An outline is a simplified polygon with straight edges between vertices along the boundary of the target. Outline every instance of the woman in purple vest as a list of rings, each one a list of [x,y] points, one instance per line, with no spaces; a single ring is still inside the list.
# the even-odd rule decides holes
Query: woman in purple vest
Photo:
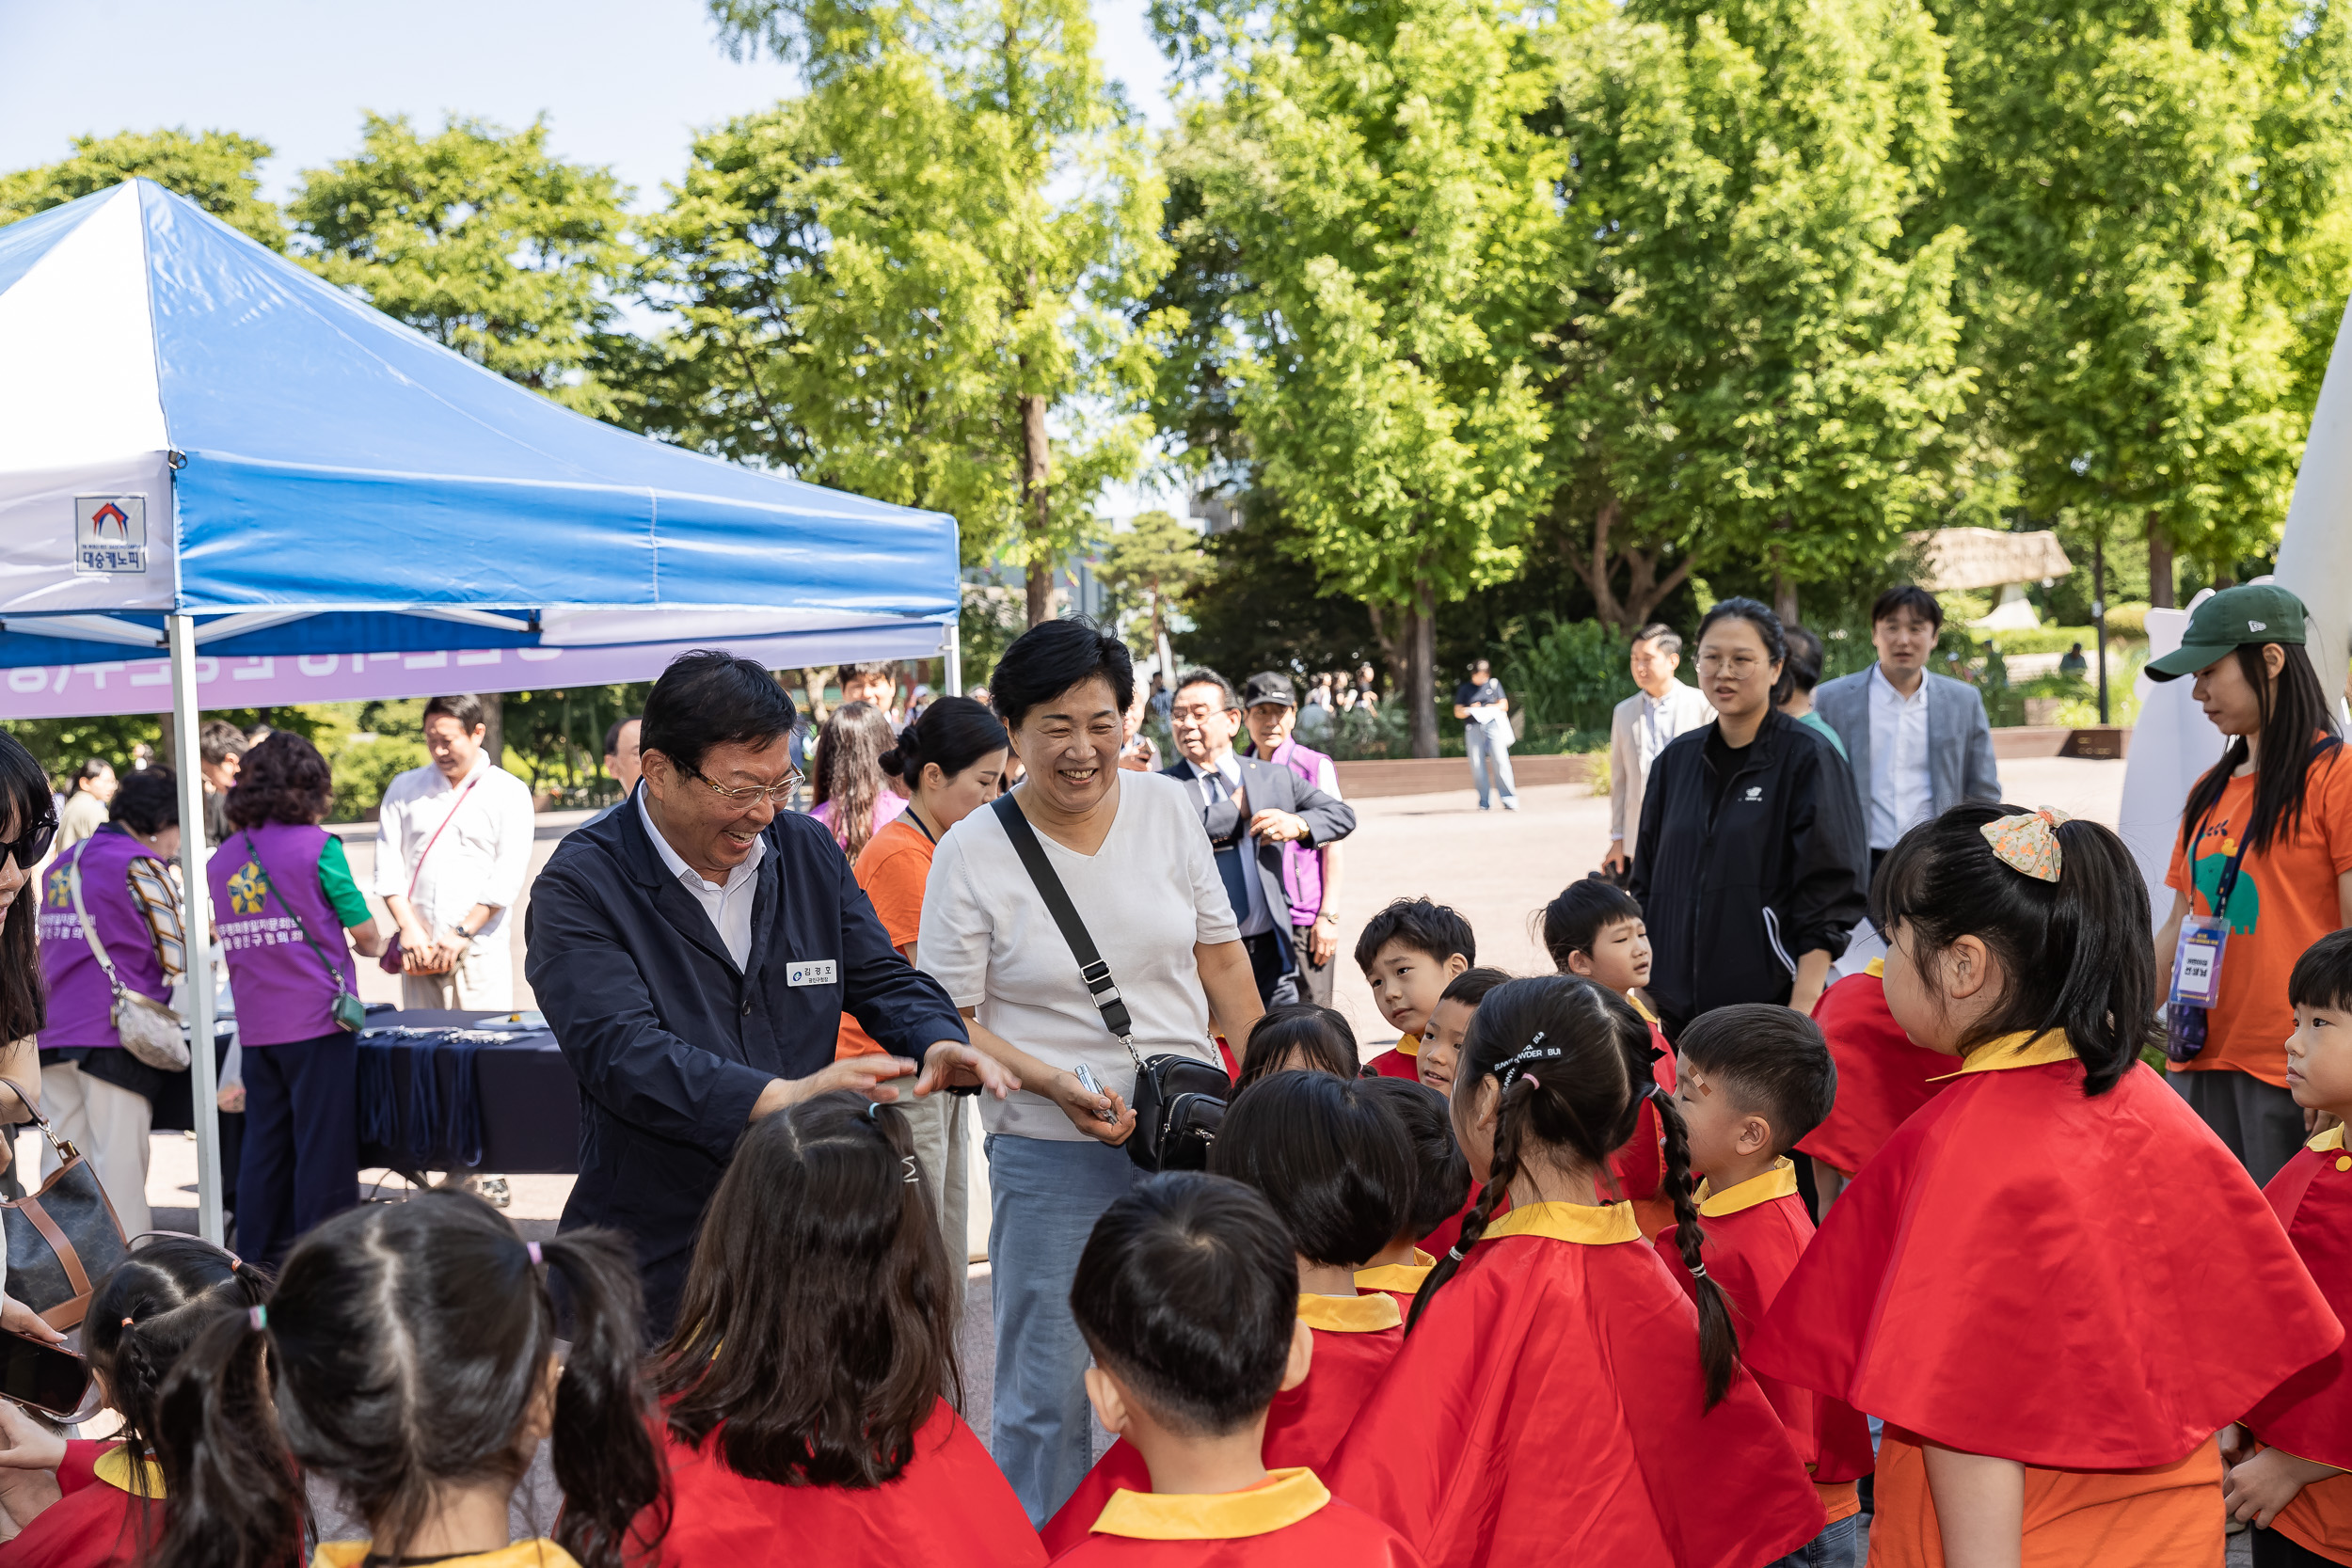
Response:
[[[181,843],[176,778],[169,769],[152,768],[125,773],[109,805],[109,819],[89,837],[66,847],[43,876],[40,928],[41,961],[50,997],[40,1055],[45,1113],[59,1133],[86,1152],[127,1234],[152,1228],[146,1190],[154,1101],[169,1086],[172,1074],[139,1061],[124,1050],[114,1022],[114,984],[166,1004],[186,970],[180,895],[168,873]],[[82,911],[77,914],[73,882],[79,875]],[[56,1164],[54,1150],[44,1159],[44,1174]],[[105,964],[93,950],[91,936],[104,952]]]
[[[331,800],[331,770],[314,745],[298,736],[279,731],[247,752],[225,806],[230,833],[210,860],[208,880],[237,1011],[246,1096],[246,1125],[238,1178],[237,1243],[242,1253],[274,1270],[298,1236],[358,1200],[357,1036],[337,1025],[331,1008],[340,992],[357,993],[357,974],[349,947],[373,958],[383,946],[370,907],[352,876],[340,840],[320,828]]]
[[[1311,847],[1294,842],[1284,845],[1283,866],[1285,889],[1293,912],[1295,943],[1309,1001],[1327,1007],[1331,1005],[1334,978],[1330,966],[1338,946],[1337,907],[1342,852],[1337,841]],[[1296,697],[1291,678],[1278,672],[1263,672],[1249,678],[1244,689],[1245,722],[1250,734],[1254,755],[1289,769],[1304,782],[1336,800],[1341,798],[1335,768],[1329,756],[1297,743],[1291,736],[1297,720]]]
[[[45,992],[38,955],[39,897],[31,893],[34,870],[47,853],[57,829],[56,808],[45,774],[34,757],[15,739],[0,731],[0,1079],[15,1089],[0,1088],[0,1173],[8,1168],[8,1139],[40,1099],[36,1038],[45,1023]],[[55,1342],[63,1338],[13,1297],[0,1292],[0,1328]]]

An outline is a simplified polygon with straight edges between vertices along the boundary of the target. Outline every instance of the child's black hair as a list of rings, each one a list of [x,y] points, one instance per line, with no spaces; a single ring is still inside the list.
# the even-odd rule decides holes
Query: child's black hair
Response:
[[[1470,1180],[1468,1163],[1454,1133],[1449,1104],[1444,1095],[1430,1085],[1407,1079],[1377,1077],[1362,1081],[1362,1087],[1378,1100],[1385,1101],[1403,1126],[1410,1143],[1416,1165],[1413,1204],[1409,1222],[1397,1235],[1408,1234],[1415,1242],[1430,1234],[1461,1211],[1470,1195]]]
[[[1457,953],[1469,963],[1476,962],[1475,937],[1470,923],[1454,909],[1424,898],[1398,898],[1375,913],[1361,931],[1353,951],[1359,969],[1369,972],[1381,948],[1392,940],[1429,956],[1440,964]]]
[[[1520,1167],[1530,1141],[1558,1150],[1597,1174],[1606,1169],[1610,1156],[1633,1137],[1645,1095],[1654,1103],[1664,1134],[1665,1174],[1661,1188],[1673,1204],[1677,1249],[1694,1277],[1706,1407],[1711,1409],[1727,1393],[1738,1361],[1738,1342],[1727,1303],[1714,1281],[1705,1276],[1686,1127],[1668,1096],[1655,1090],[1649,1066],[1649,1027],[1621,996],[1581,976],[1549,976],[1515,980],[1488,994],[1473,1019],[1457,1069],[1456,1095],[1470,1094],[1485,1077],[1499,1081],[1501,1096],[1490,1176],[1463,1223],[1458,1243],[1437,1264],[1416,1295],[1408,1333],[1479,1241]]]
[[[1440,1002],[1456,1002],[1475,1008],[1490,991],[1513,978],[1505,972],[1492,968],[1473,967],[1454,977],[1447,985],[1440,996]]]
[[[2093,1097],[2113,1087],[2159,1035],[2155,1018],[2160,995],[2148,932],[2152,925],[2146,884],[2133,857],[2114,832],[2089,820],[2067,820],[2055,829],[2061,865],[2057,882],[2018,871],[1997,856],[1981,830],[2003,817],[2028,814],[2022,807],[1976,803],[1956,806],[1908,832],[1887,857],[1872,887],[1870,917],[1890,944],[1908,943],[1911,961],[1931,974],[1954,942],[1971,934],[1984,942],[2001,965],[2006,986],[2000,1001],[1961,1043],[1963,1051],[2010,1034],[2064,1034],[2086,1067],[2085,1094]]]
[[[1367,1092],[1367,1084],[1323,1071],[1276,1071],[1240,1091],[1227,1109],[1209,1160],[1211,1171],[1246,1182],[1263,1194],[1289,1230],[1296,1253],[1316,1264],[1354,1269],[1387,1248],[1406,1226],[1412,1213],[1416,1180],[1415,1163],[1406,1131],[1382,1100]]]
[[[1244,1087],[1282,1069],[1284,1062],[1294,1051],[1300,1052],[1311,1069],[1353,1080],[1362,1069],[1353,1028],[1343,1014],[1325,1006],[1303,1003],[1279,1005],[1267,1008],[1250,1030],[1236,1085]]]
[[[1265,1412],[1281,1386],[1296,1323],[1298,1275],[1289,1233],[1263,1195],[1240,1181],[1202,1172],[1166,1172],[1141,1180],[1114,1201],[1097,1221],[1077,1264],[1070,1295],[1073,1318],[1096,1362],[1126,1386],[1158,1421],[1190,1436],[1221,1436],[1241,1430]]]
[[[820,1095],[756,1122],[743,1133],[706,1215],[681,1300],[677,1329],[657,1356],[651,1379],[674,1437],[697,1448],[716,1430],[726,1466],[737,1474],[783,1485],[879,1486],[897,1478],[914,1456],[915,1436],[944,1398],[960,1404],[953,1277],[928,1182],[920,1180],[913,1133],[902,1112],[842,1091]]]
[[[1538,921],[1543,945],[1558,972],[1569,973],[1568,955],[1579,952],[1591,958],[1593,945],[1604,930],[1622,921],[1643,919],[1642,904],[1624,889],[1598,876],[1588,876],[1570,883],[1539,912]]]
[[[442,1490],[456,1483],[518,1481],[533,1457],[518,1440],[556,1352],[556,1313],[542,1272],[511,1225],[475,1196],[427,1190],[402,1202],[352,1208],[322,1223],[293,1248],[268,1307],[218,1320],[182,1356],[163,1386],[157,1432],[168,1501],[157,1568],[279,1568],[299,1557],[304,1533],[306,1475],[334,1485],[371,1527],[373,1550],[390,1559],[406,1554]],[[632,1248],[614,1231],[577,1230],[537,1243],[545,1264],[564,1280],[572,1332],[554,1399],[551,1464],[564,1500],[554,1537],[585,1568],[619,1568],[625,1533],[664,1487],[638,1370],[641,1302]]]
[[[2301,954],[2291,971],[2288,985],[2289,1006],[2337,1010],[2352,1010],[2352,927],[2331,932],[2316,941]]]
[[[1784,1006],[1741,1003],[1710,1009],[1688,1024],[1676,1043],[1680,1061],[1716,1081],[1740,1110],[1762,1116],[1771,1126],[1775,1155],[1785,1154],[1826,1118],[1835,1101],[1837,1071],[1820,1026],[1811,1019]]]

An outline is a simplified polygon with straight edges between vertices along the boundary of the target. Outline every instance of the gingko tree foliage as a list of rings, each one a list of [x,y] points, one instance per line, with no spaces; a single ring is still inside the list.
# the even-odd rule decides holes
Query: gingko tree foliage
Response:
[[[278,251],[286,248],[286,226],[278,206],[259,195],[258,165],[274,154],[268,143],[230,132],[210,131],[193,135],[182,128],[75,138],[71,155],[55,164],[0,175],[0,225],[143,176],[185,198],[246,235]]]

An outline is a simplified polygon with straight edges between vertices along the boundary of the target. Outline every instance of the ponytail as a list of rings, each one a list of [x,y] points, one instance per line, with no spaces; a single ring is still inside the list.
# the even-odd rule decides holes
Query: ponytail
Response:
[[[1406,1324],[1409,1336],[1438,1292],[1459,1270],[1471,1249],[1479,1243],[1498,1206],[1519,1173],[1521,1131],[1527,1119],[1526,1112],[1538,1085],[1534,1078],[1522,1078],[1502,1093],[1490,1177],[1481,1188],[1476,1202],[1463,1221],[1454,1246],[1437,1262],[1417,1291]]]
[[[552,1275],[562,1275],[574,1334],[557,1387],[550,1447],[551,1467],[565,1501],[553,1538],[585,1568],[617,1568],[632,1521],[664,1496],[665,1473],[649,1427],[653,1412],[638,1380],[641,1291],[629,1244],[615,1231],[587,1230],[559,1234],[534,1249]]]
[[[1666,1169],[1663,1186],[1674,1209],[1677,1249],[1692,1279],[1698,1314],[1705,1408],[1710,1410],[1725,1397],[1739,1364],[1740,1348],[1726,1296],[1706,1271],[1701,1249],[1703,1240],[1691,1169],[1687,1125],[1668,1094],[1652,1082],[1647,1092],[1657,1110],[1663,1130]]]
[[[310,1516],[301,1474],[277,1417],[269,1390],[266,1307],[226,1313],[180,1357],[165,1384],[158,1404],[156,1445],[167,1498],[163,1539],[151,1559],[157,1568],[286,1568],[298,1564]]]

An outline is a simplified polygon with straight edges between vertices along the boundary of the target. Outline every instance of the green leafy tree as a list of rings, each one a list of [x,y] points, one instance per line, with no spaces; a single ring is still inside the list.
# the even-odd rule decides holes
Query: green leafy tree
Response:
[[[1624,8],[1570,14],[1556,33],[1561,128],[1574,163],[1563,189],[1568,234],[1559,283],[1568,309],[1556,333],[1554,509],[1600,619],[1629,632],[1692,573],[1724,562],[1762,569],[1785,615],[1797,612],[1797,584],[1878,571],[1932,493],[1933,451],[1965,398],[1949,295],[1962,236],[1955,228],[1921,235],[1913,221],[1951,145],[1938,38],[1918,0],[1633,0]]]
[[[1167,613],[1184,599],[1207,570],[1200,533],[1165,510],[1148,510],[1131,517],[1127,529],[1109,537],[1099,575],[1119,598],[1142,602],[1146,610],[1145,641],[1154,649],[1167,631]]]
[[[922,9],[892,0],[712,0],[711,14],[733,49],[768,49],[803,66],[808,94],[707,135],[653,234],[656,285],[681,319],[633,417],[654,432],[707,450],[791,467],[805,478],[957,515],[968,562],[997,557],[1025,569],[1025,610],[1032,624],[1049,615],[1053,567],[1089,530],[1102,488],[1135,472],[1149,424],[1132,413],[1151,374],[1147,341],[1125,314],[1166,268],[1156,223],[1161,193],[1138,126],[1095,61],[1093,22],[1081,0],[954,0]]]
[[[1946,171],[1945,210],[1972,235],[1960,295],[1969,319],[1967,359],[1982,372],[1985,420],[2012,461],[2022,511],[2091,543],[2145,534],[2156,603],[2171,602],[2175,548],[2227,580],[2241,559],[2268,555],[2282,522],[2321,371],[2340,320],[2347,260],[2344,186],[2352,143],[2344,8],[2269,0],[1931,0],[1948,36],[1952,100],[1968,142]]]
[[[182,196],[274,250],[285,249],[285,221],[275,204],[259,196],[258,164],[275,152],[270,144],[231,132],[209,131],[193,135],[183,128],[75,138],[72,155],[58,163],[0,176],[0,225],[142,176]]]
[[[421,136],[404,117],[367,117],[360,153],[308,174],[289,210],[305,241],[304,259],[324,276],[392,316],[506,377],[588,415],[610,416],[619,405],[596,368],[616,313],[615,297],[633,282],[635,255],[627,238],[628,191],[605,168],[572,164],[549,152],[544,120],[513,134],[479,120],[453,119],[438,135]]]
[[[1435,626],[1439,607],[1513,574],[1520,531],[1542,499],[1537,482],[1548,430],[1529,369],[1560,231],[1551,189],[1564,171],[1560,144],[1531,123],[1549,95],[1549,72],[1528,30],[1487,0],[1385,0],[1366,7],[1283,4],[1261,24],[1229,24],[1212,12],[1154,11],[1163,37],[1182,53],[1205,49],[1219,73],[1215,92],[1192,103],[1168,159],[1172,180],[1198,199],[1200,215],[1183,220],[1177,245],[1239,276],[1201,291],[1226,311],[1222,323],[1168,322],[1190,374],[1214,371],[1257,481],[1279,497],[1321,587],[1363,600],[1407,707],[1413,753],[1437,755]]]

